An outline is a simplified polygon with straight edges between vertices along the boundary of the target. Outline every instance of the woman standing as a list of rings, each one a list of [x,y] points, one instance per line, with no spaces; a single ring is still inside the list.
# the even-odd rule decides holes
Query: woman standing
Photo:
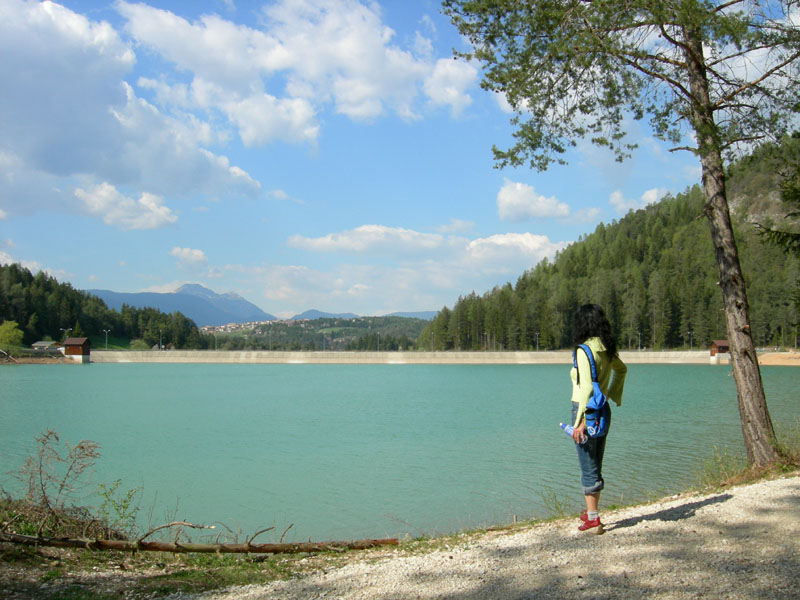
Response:
[[[594,304],[586,304],[577,309],[572,334],[572,341],[575,348],[577,367],[571,369],[572,387],[572,409],[573,437],[577,450],[586,510],[580,517],[579,530],[592,533],[604,533],[598,510],[599,495],[604,486],[602,467],[606,436],[586,439],[586,424],[584,416],[587,403],[593,389],[589,357],[577,345],[584,344],[591,350],[595,364],[598,384],[607,398],[620,406],[627,367],[618,357],[616,341],[611,332],[610,324],[601,307]],[[610,407],[607,416],[610,423]]]

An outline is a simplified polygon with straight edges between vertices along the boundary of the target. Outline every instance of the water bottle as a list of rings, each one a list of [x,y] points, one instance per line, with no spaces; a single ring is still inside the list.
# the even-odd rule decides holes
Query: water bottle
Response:
[[[560,427],[565,433],[567,435],[571,438],[574,430],[574,427],[571,425],[560,423]],[[588,438],[587,438],[585,434],[584,434],[583,438],[580,443],[582,444],[586,442]]]

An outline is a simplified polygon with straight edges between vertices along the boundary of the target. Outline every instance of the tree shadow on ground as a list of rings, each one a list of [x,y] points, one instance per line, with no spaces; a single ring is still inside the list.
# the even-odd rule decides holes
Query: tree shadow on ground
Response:
[[[573,522],[567,521],[532,529],[510,543],[492,542],[463,554],[464,548],[437,550],[430,557],[412,555],[383,563],[379,561],[365,569],[327,571],[323,576],[273,584],[251,597],[261,600],[309,598],[322,596],[343,598],[359,589],[359,597],[392,600],[606,600],[649,598],[735,597],[762,600],[793,600],[797,598],[796,580],[800,567],[800,519],[797,486],[791,486],[781,493],[772,492],[767,503],[752,499],[742,502],[729,492],[691,501],[677,500],[671,508],[659,510],[644,505],[636,511],[653,511],[608,524],[618,529],[617,535],[575,536]],[[700,522],[714,532],[698,531],[690,522],[706,515]],[[702,510],[730,502],[730,511]],[[740,511],[748,517],[742,521],[729,518]],[[597,556],[609,557],[607,563],[598,567]],[[665,526],[647,527],[650,522],[663,522]]]
[[[699,501],[679,505],[652,513],[629,518],[613,522],[604,523],[605,529],[608,531],[621,528],[632,527],[644,521],[665,521],[669,522],[683,520],[693,517],[700,508],[707,506],[724,502],[734,497],[730,494],[721,494],[709,497]]]

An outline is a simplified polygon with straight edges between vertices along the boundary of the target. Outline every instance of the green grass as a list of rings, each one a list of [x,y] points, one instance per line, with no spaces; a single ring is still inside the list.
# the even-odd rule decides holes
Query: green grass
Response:
[[[108,337],[108,350],[128,350],[130,347],[130,339],[123,337],[118,337],[110,335]],[[92,348],[94,350],[106,350],[106,339],[104,334],[100,336],[94,336],[90,337]]]
[[[731,453],[727,448],[722,450],[715,448],[712,455],[701,466],[696,473],[696,485],[700,490],[715,489],[728,486],[745,484],[794,472],[800,467],[800,418],[795,423],[787,426],[776,427],[777,447],[781,457],[775,464],[760,468],[749,466],[743,455]]]
[[[550,519],[558,519],[566,517],[575,513],[575,499],[564,496],[559,496],[553,489],[548,486],[544,486],[539,493],[540,498],[546,507]]]

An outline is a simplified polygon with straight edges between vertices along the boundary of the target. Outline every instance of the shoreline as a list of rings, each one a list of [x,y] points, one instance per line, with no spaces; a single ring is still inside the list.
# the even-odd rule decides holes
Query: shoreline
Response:
[[[145,557],[150,553],[87,561],[66,549],[41,549],[43,561],[31,565],[0,561],[0,586],[16,600],[56,599],[79,590],[82,598],[158,597],[175,600],[303,600],[311,598],[346,598],[350,600],[417,599],[514,600],[533,598],[545,600],[586,600],[600,598],[653,598],[659,600],[797,598],[797,576],[800,566],[800,470],[750,483],[674,494],[650,502],[600,511],[606,531],[601,536],[577,533],[577,515],[405,542],[398,546],[339,553],[276,558],[285,571],[265,566],[263,576],[251,567],[245,583],[218,585],[225,580],[234,582],[241,565],[221,565],[211,575],[203,566],[187,567],[186,560]],[[208,587],[203,583],[209,576],[217,581]]]
[[[122,351],[94,350],[91,355],[91,363],[167,363],[206,364],[390,364],[402,365],[425,364],[482,365],[495,364],[502,365],[571,364],[571,355],[569,351],[513,352],[401,352],[273,351],[216,351],[212,350]],[[728,355],[716,356],[716,363],[706,350],[690,351],[620,351],[620,358],[627,364],[709,364],[728,365],[730,360]],[[800,352],[765,352],[758,355],[760,366],[800,366]]]
[[[797,598],[797,574],[800,570],[800,475],[796,472],[784,477],[708,492],[691,492],[670,496],[651,503],[600,512],[607,532],[600,536],[576,533],[577,517],[455,536],[441,540],[428,550],[377,550],[357,555],[340,566],[321,567],[307,575],[283,581],[247,585],[199,594],[178,594],[170,598],[202,598],[206,600],[239,600],[294,599],[327,597],[360,600],[430,598],[459,598],[478,600],[629,598],[656,598],[662,600],[681,600],[693,598]]]

